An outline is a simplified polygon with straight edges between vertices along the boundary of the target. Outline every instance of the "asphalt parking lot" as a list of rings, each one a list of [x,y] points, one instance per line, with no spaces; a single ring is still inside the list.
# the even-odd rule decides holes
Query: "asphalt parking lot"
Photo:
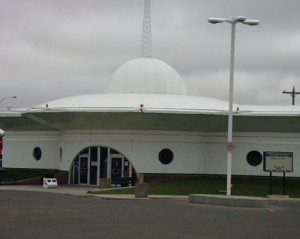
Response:
[[[17,238],[27,239],[41,238],[45,239],[50,238],[126,238],[130,239],[139,238],[181,238],[185,239],[194,238],[281,238],[300,238],[300,202],[290,202],[271,204],[268,209],[238,208],[191,204],[182,200],[167,199],[147,200],[105,200],[92,197],[36,192],[8,191],[0,191],[0,239]]]

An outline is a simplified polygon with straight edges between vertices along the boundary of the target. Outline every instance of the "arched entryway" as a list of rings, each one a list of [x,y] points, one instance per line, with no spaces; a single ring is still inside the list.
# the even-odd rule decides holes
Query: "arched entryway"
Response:
[[[109,187],[112,185],[118,185],[120,181],[125,182],[129,182],[128,185],[135,177],[135,171],[130,161],[122,154],[118,151],[110,147],[100,146],[92,146],[84,149],[75,157],[72,163],[70,171],[70,184],[81,185],[95,186],[104,187]]]

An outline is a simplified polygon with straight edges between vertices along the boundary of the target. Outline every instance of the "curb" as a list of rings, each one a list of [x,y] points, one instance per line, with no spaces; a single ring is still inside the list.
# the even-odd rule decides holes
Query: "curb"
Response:
[[[160,195],[149,195],[148,198],[136,198],[135,195],[129,194],[90,194],[92,196],[105,200],[147,200],[166,199],[172,199],[188,201],[188,196],[184,196]]]
[[[115,194],[117,195],[111,194],[92,194],[92,196],[105,200],[148,200],[151,198],[135,198],[135,196],[133,195],[125,194],[121,195]]]
[[[268,206],[268,199],[264,198],[256,197],[236,196],[215,195],[199,194],[192,194],[190,195],[189,196],[189,202],[192,203],[204,204],[215,205],[225,206],[238,207],[250,207],[267,208]]]

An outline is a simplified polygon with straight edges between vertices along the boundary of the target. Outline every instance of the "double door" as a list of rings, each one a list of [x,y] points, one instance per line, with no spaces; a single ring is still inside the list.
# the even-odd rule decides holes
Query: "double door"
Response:
[[[111,178],[112,182],[116,180],[117,178],[126,177],[131,177],[132,175],[132,167],[128,160],[122,155],[117,154],[115,155],[111,155]]]
[[[88,154],[83,154],[85,155],[79,155],[78,164],[79,165],[78,170],[78,184],[83,185],[98,185],[98,161],[91,160],[91,159]]]
[[[100,147],[96,147],[92,148],[89,148],[86,152],[79,154],[78,158],[74,161],[73,166],[72,183],[82,185],[88,185],[95,186],[99,185],[101,178],[108,178],[113,182],[119,178],[124,177],[131,177],[133,169],[130,163],[122,154],[116,153],[111,153],[107,151],[109,153],[105,154],[100,149]],[[103,159],[101,158],[103,155]]]

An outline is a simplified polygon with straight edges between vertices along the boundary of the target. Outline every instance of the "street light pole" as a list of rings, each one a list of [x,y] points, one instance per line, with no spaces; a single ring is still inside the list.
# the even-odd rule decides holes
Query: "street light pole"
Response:
[[[237,17],[232,19],[220,18],[210,18],[208,19],[209,23],[215,24],[220,23],[226,22],[231,24],[231,42],[230,65],[230,71],[229,94],[229,100],[228,123],[228,128],[227,151],[227,174],[226,191],[227,197],[231,195],[232,182],[231,184],[232,166],[232,160],[233,144],[232,140],[233,124],[233,97],[234,75],[234,64],[235,42],[235,32],[236,24],[238,23],[242,23],[246,25],[254,26],[259,24],[259,20],[251,20],[245,19],[247,18],[243,16],[239,16]]]
[[[235,28],[236,24],[234,21],[231,25],[231,45],[230,66],[230,73],[229,94],[229,102],[228,123],[228,130],[227,151],[227,182],[226,193],[227,195],[231,195],[231,186],[232,186],[231,182],[232,156],[233,146],[232,141],[233,121],[233,96],[234,76],[234,61],[235,41]]]

